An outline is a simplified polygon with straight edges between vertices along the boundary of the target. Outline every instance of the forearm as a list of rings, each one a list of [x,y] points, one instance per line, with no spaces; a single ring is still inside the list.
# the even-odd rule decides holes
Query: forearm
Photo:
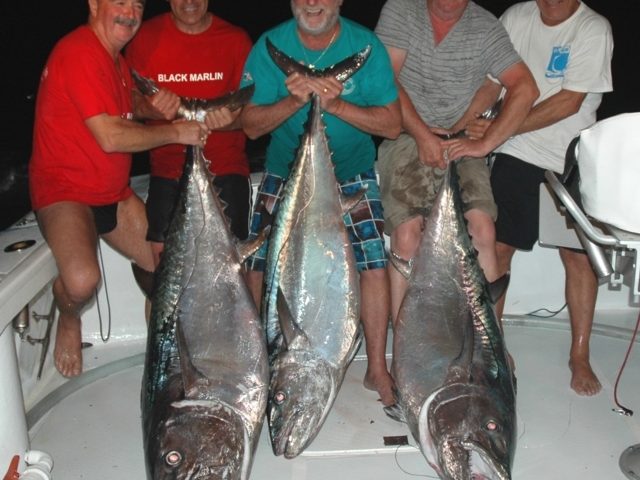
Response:
[[[407,93],[401,85],[397,83],[399,91],[399,95],[401,110],[402,121],[401,125],[403,130],[410,135],[417,141],[432,140],[436,141],[437,137],[432,133],[428,125],[421,118]]]
[[[113,116],[104,114],[86,120],[87,125],[93,134],[101,148],[107,153],[118,152],[126,152],[130,153],[143,151],[163,145],[174,143],[182,143],[181,132],[176,125],[171,123],[151,126]]]
[[[522,83],[508,89],[506,94],[501,112],[488,128],[482,140],[487,153],[490,152],[509,138],[517,133],[519,128],[529,113],[533,104],[539,93],[535,84],[531,85],[526,83]]]
[[[399,101],[396,101],[384,106],[369,106],[365,107],[359,106],[339,98],[335,102],[332,107],[328,112],[349,124],[367,133],[378,136],[392,139],[397,137],[401,131],[401,113]]]
[[[303,106],[293,96],[288,96],[271,105],[260,105],[250,104],[245,106],[240,116],[240,120],[243,130],[249,138],[254,139],[269,133],[273,131]]]
[[[484,112],[489,108],[494,105],[498,98],[502,89],[502,85],[487,78],[481,87],[477,90],[468,108],[464,114],[451,128],[452,133],[465,129],[469,123],[474,121]]]
[[[587,93],[564,90],[561,91],[539,103],[533,107],[516,132],[517,133],[524,133],[544,128],[564,119],[578,112]]]

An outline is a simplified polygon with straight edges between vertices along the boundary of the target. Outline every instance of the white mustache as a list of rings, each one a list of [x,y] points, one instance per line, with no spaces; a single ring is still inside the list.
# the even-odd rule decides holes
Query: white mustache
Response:
[[[130,27],[134,27],[138,25],[138,23],[139,23],[137,19],[129,19],[121,17],[116,17],[114,21],[117,24]]]

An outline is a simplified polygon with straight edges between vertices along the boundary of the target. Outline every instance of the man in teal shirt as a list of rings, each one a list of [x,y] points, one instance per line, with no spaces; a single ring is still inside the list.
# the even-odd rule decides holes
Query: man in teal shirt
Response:
[[[255,92],[251,103],[244,108],[241,118],[244,130],[250,138],[272,134],[266,157],[266,172],[260,187],[256,205],[264,203],[270,211],[278,200],[296,154],[308,115],[311,94],[319,95],[337,179],[344,193],[349,194],[366,185],[368,190],[362,203],[344,217],[354,249],[360,275],[361,299],[361,313],[367,348],[368,368],[364,381],[365,386],[378,392],[384,405],[394,404],[393,382],[387,369],[385,357],[387,329],[389,317],[389,292],[383,234],[382,208],[374,170],[375,148],[371,134],[395,139],[400,131],[400,108],[392,68],[385,49],[373,32],[339,15],[342,0],[319,0],[311,5],[305,0],[292,0],[293,18],[265,33],[254,46],[245,65],[243,85],[255,83]],[[294,73],[287,77],[271,59],[266,48],[266,38],[286,54],[313,68],[323,69],[370,46],[372,52],[362,68],[343,84],[331,77],[309,77]],[[260,305],[266,245],[249,262],[248,282],[258,305]],[[255,212],[250,235],[256,235],[261,222],[260,212]]]

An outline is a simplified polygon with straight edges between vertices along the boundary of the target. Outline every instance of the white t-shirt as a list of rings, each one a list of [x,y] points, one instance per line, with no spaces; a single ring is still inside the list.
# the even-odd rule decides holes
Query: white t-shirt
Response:
[[[513,5],[503,15],[501,19],[516,49],[533,74],[541,95],[535,103],[543,101],[563,89],[587,93],[579,112],[547,127],[515,136],[496,150],[543,168],[561,173],[564,168],[565,153],[569,143],[580,131],[596,121],[596,111],[602,99],[602,93],[612,91],[611,62],[613,47],[613,39],[609,22],[603,17],[581,2],[576,12],[563,23],[553,26],[543,24],[536,2],[531,1]]]

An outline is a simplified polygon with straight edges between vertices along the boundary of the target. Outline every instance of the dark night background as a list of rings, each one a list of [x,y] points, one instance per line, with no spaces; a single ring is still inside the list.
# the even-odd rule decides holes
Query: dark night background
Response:
[[[27,189],[27,164],[30,153],[34,103],[40,72],[52,47],[59,38],[77,26],[85,22],[87,17],[87,0],[46,1],[35,2],[23,1],[12,2],[0,1],[0,17],[2,21],[0,32],[0,51],[5,65],[1,77],[0,113],[3,119],[0,129],[0,230],[10,225],[30,210]],[[625,112],[640,111],[638,59],[635,49],[640,42],[637,22],[639,17],[640,7],[638,0],[586,0],[587,5],[608,18],[612,26],[615,41],[613,64],[614,92],[605,95],[599,111],[599,119]],[[265,30],[290,17],[290,3],[286,0],[210,0],[209,5],[211,11],[246,29],[254,40]],[[385,0],[345,0],[342,10],[343,15],[373,29]],[[475,0],[479,4],[499,16],[508,6],[518,2],[514,0]],[[168,10],[168,3],[164,0],[147,0],[145,19]],[[137,155],[134,173],[145,172],[146,163],[144,155]],[[259,151],[260,143],[249,145]]]

